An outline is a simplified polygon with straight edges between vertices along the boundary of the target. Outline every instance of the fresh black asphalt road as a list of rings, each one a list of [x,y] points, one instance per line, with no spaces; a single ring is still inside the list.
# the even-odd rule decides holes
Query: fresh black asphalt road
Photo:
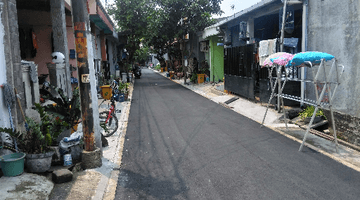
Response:
[[[136,79],[122,158],[122,164],[115,199],[212,199],[216,200],[225,199],[284,199],[289,200],[296,199],[323,200],[336,199],[360,199],[360,173],[353,170],[319,153],[305,147],[303,152],[298,152],[299,144],[267,128],[260,128],[259,124],[233,111],[215,103],[175,83],[148,69],[143,69],[142,79]]]

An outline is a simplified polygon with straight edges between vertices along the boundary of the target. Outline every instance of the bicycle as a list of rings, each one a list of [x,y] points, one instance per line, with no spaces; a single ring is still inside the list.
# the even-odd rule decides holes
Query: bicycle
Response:
[[[108,137],[112,135],[117,131],[118,127],[118,120],[115,113],[115,101],[114,94],[116,94],[116,90],[117,90],[115,83],[110,86],[112,89],[112,94],[110,98],[111,103],[110,107],[108,111],[104,111],[99,113],[100,125],[104,130],[105,131],[101,133],[104,137]],[[103,95],[104,100],[100,103],[99,108],[103,102],[108,99],[106,99]]]

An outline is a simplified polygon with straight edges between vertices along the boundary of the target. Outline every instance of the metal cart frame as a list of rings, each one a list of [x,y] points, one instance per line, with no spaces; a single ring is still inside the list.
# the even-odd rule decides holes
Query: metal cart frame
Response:
[[[289,78],[288,71],[285,66],[280,66],[275,64],[268,67],[270,84],[272,91],[271,95],[268,102],[267,107],[261,126],[263,126],[271,101],[274,97],[278,97],[278,101],[280,101],[282,109],[284,114],[284,118],[286,129],[288,129],[287,122],[286,112],[283,99],[287,99],[314,106],[315,109],[308,126],[301,145],[298,151],[301,151],[305,143],[307,137],[309,133],[311,125],[313,124],[316,114],[319,108],[327,110],[330,110],[333,130],[334,130],[334,139],[336,146],[336,151],[338,151],[338,146],[336,130],[333,111],[332,104],[337,89],[340,84],[340,80],[343,74],[344,70],[344,66],[338,64],[336,59],[333,60],[331,67],[328,73],[326,73],[326,68],[325,59],[322,59],[321,61],[315,64],[308,62],[303,63],[305,66],[312,70],[313,80],[305,79]],[[299,81],[307,83],[313,83],[315,92],[316,100],[307,99],[296,96],[284,94],[283,90],[288,80],[295,81]],[[275,68],[277,73],[276,77],[272,77],[272,73]],[[276,95],[275,90],[276,86],[278,86],[278,92]],[[283,76],[282,71],[285,71],[285,76]],[[283,82],[281,85],[281,80]],[[275,82],[273,83],[274,78]]]

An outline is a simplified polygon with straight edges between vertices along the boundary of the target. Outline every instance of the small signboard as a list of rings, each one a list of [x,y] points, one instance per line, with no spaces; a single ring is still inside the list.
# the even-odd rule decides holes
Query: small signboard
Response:
[[[90,82],[90,78],[89,74],[82,74],[81,77],[81,82],[84,83],[89,83]]]

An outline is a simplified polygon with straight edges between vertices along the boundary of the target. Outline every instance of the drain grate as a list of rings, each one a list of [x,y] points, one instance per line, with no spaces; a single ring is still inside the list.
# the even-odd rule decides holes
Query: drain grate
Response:
[[[238,97],[234,97],[230,99],[223,103],[228,104],[229,104],[239,99]]]

